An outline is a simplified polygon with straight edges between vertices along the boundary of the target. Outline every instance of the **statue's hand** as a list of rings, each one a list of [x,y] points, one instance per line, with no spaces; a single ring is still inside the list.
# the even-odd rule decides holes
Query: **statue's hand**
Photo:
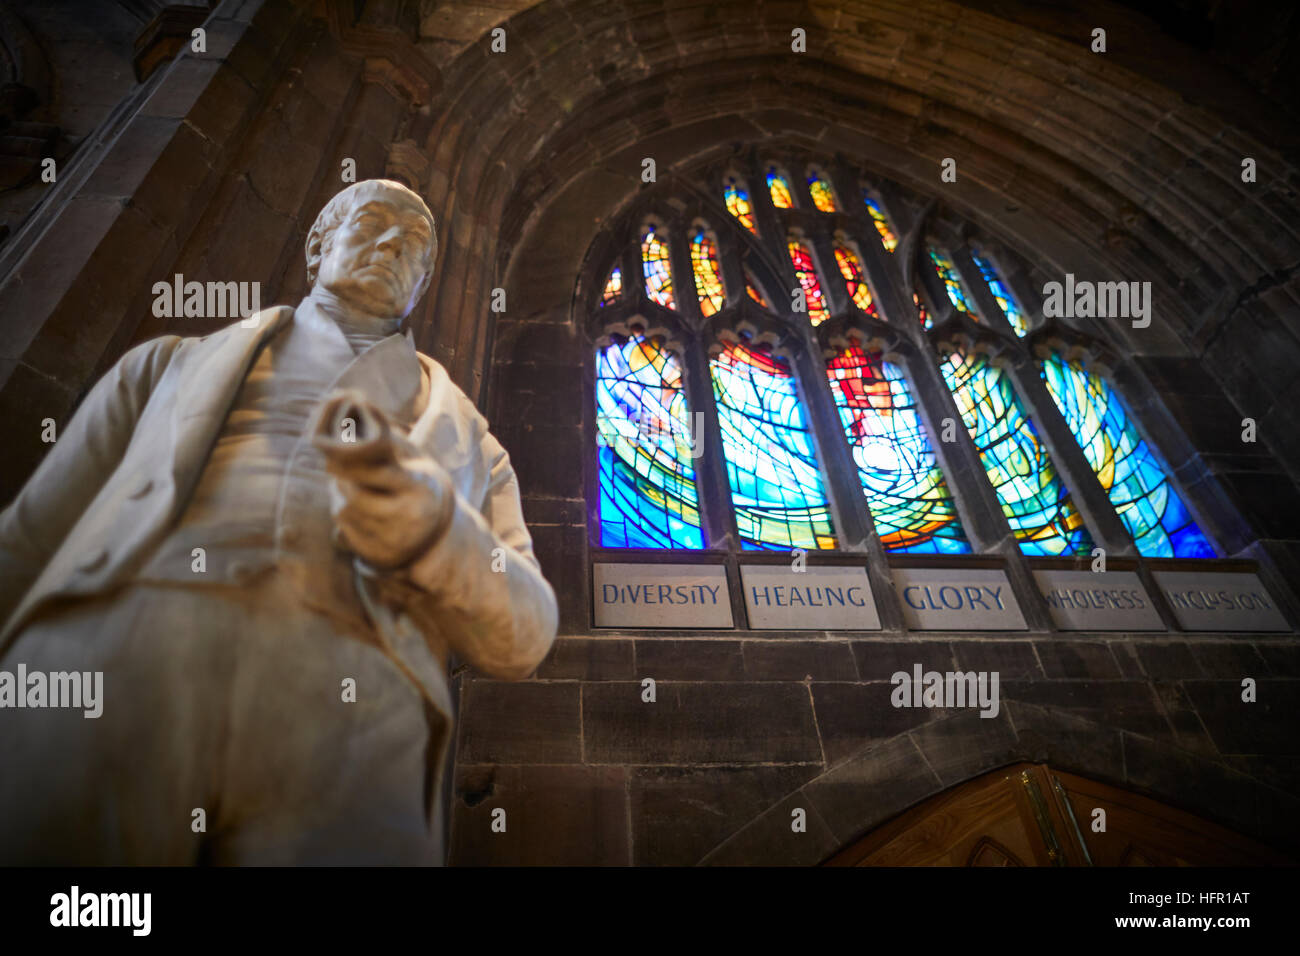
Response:
[[[451,482],[443,469],[427,457],[405,463],[391,460],[348,470],[348,475],[331,477],[331,512],[341,544],[376,569],[384,570],[402,567],[424,554],[447,528],[454,503]]]

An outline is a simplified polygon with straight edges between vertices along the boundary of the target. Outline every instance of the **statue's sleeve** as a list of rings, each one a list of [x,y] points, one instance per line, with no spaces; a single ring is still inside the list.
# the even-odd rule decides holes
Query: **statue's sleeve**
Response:
[[[555,593],[542,574],[522,512],[517,480],[506,450],[488,433],[484,438],[480,450],[491,464],[489,485],[482,509],[475,508],[448,483],[445,489],[455,497],[449,524],[433,548],[411,565],[407,576],[427,597],[419,602],[442,636],[461,659],[487,675],[503,679],[522,679],[531,675],[548,652],[556,634],[558,615]]]
[[[0,515],[0,624],[7,620],[122,459],[144,406],[181,339],[176,336],[165,336],[142,344],[128,351],[92,388],[69,421],[56,436],[56,442],[11,504]]]

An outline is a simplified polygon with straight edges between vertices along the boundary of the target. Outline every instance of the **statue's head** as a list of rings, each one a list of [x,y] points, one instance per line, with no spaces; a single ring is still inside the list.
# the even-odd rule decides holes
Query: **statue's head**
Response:
[[[437,249],[435,225],[431,212],[419,195],[397,181],[377,179],[358,182],[337,193],[319,214],[306,239],[307,279],[313,290],[318,285],[352,306],[374,316],[408,316],[423,295],[430,283]]]

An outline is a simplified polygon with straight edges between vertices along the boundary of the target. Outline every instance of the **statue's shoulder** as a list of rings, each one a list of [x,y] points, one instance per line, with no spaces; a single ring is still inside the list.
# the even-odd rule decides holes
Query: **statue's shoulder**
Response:
[[[244,340],[255,340],[270,334],[277,330],[290,320],[295,311],[294,307],[285,305],[269,307],[205,335],[188,337],[187,341],[198,343],[223,342],[233,339]]]
[[[436,401],[446,411],[450,410],[449,406],[453,406],[462,417],[472,422],[483,432],[488,432],[488,424],[486,419],[466,393],[457,385],[443,365],[431,356],[417,350],[416,355],[428,377],[431,402]]]

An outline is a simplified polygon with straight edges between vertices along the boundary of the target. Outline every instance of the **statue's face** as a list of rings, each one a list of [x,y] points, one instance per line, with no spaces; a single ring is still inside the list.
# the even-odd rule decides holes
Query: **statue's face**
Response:
[[[367,184],[359,189],[346,216],[330,236],[319,266],[317,282],[327,290],[357,308],[376,316],[407,316],[413,309],[427,286],[426,280],[431,272],[432,233],[424,211],[413,197],[379,184]]]

